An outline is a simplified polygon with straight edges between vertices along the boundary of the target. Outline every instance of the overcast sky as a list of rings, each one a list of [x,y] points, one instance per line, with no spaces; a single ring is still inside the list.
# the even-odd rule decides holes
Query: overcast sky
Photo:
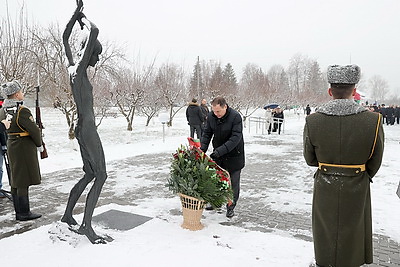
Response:
[[[134,57],[140,56],[141,62],[149,61],[155,57],[158,63],[171,62],[187,66],[190,72],[199,55],[200,60],[217,60],[223,65],[231,63],[239,77],[246,63],[255,63],[266,71],[274,64],[280,64],[287,68],[290,58],[298,53],[318,61],[323,71],[331,64],[358,64],[361,68],[365,80],[377,74],[388,81],[391,90],[400,93],[400,0],[394,0],[248,0],[163,0],[134,1],[130,0],[84,0],[84,11],[87,17],[100,28],[100,38],[127,44],[128,52]],[[76,0],[59,0],[55,1],[35,0],[0,0],[0,14],[4,18],[7,1],[11,16],[15,16],[24,3],[29,18],[45,26],[51,23],[58,23],[64,27],[75,9]]]

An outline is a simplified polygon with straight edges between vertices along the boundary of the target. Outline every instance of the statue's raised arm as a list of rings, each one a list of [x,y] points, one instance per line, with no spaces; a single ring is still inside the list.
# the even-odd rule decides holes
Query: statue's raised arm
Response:
[[[69,43],[69,39],[72,32],[72,30],[76,22],[80,17],[83,7],[83,1],[81,0],[77,0],[77,7],[74,12],[71,18],[67,24],[63,34],[63,42],[65,50],[66,55],[70,66],[74,66],[73,58],[71,50]]]

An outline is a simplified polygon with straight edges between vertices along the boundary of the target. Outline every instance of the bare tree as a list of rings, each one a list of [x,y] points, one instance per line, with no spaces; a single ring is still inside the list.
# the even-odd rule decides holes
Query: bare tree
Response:
[[[305,89],[306,85],[309,62],[310,61],[307,57],[300,54],[295,54],[290,60],[290,62],[287,73],[289,78],[289,82],[291,91],[291,98],[294,99],[298,97],[299,97],[300,93]]]
[[[242,78],[239,84],[239,90],[238,97],[237,101],[233,103],[233,106],[243,117],[244,124],[246,121],[247,117],[251,116],[259,107],[264,105],[266,100],[266,95],[268,95],[269,85],[267,76],[260,67],[254,64],[247,64],[243,71]]]
[[[281,103],[283,101],[287,99],[290,94],[289,83],[287,75],[285,70],[282,65],[274,64],[269,70],[267,74],[268,79],[269,83],[269,90],[268,94],[265,95],[265,100],[266,104],[273,102],[277,102]]]
[[[134,70],[127,68],[125,68],[120,70],[117,77],[117,81],[114,92],[112,93],[112,97],[122,115],[124,116],[127,122],[127,130],[132,132],[133,128],[133,121],[136,109],[144,94],[144,90],[142,83],[143,83],[143,79],[142,75]]]
[[[146,116],[146,126],[148,126],[152,118],[159,113],[159,112],[163,106],[163,95],[160,89],[160,87],[156,86],[155,85],[155,76],[153,72],[151,72],[151,76],[149,78],[145,88],[143,97],[139,107],[140,107],[140,113]]]
[[[73,140],[74,134],[75,121],[77,116],[75,102],[74,102],[70,88],[68,74],[65,68],[66,64],[66,59],[64,54],[64,50],[60,36],[62,35],[59,26],[50,25],[47,29],[42,29],[38,27],[32,29],[33,40],[32,45],[29,49],[29,52],[33,55],[33,59],[37,74],[40,80],[40,83],[42,94],[46,103],[52,103],[53,106],[61,111],[65,116],[67,124],[69,128],[68,133],[68,137]],[[76,38],[76,34],[72,37]]]
[[[0,80],[4,81],[19,80],[27,90],[26,93],[33,91],[33,86],[29,76],[33,72],[32,59],[28,49],[32,44],[31,26],[29,25],[23,8],[20,9],[19,17],[13,20],[9,14],[7,8],[7,15],[5,18],[1,18],[0,23]]]
[[[165,105],[169,111],[169,121],[167,124],[168,126],[172,126],[172,122],[174,117],[180,109],[182,109],[186,104],[183,100],[186,93],[186,88],[187,80],[184,72],[182,68],[175,64],[168,64],[164,63],[159,69],[155,81],[155,86],[161,91]]]
[[[387,81],[384,79],[379,75],[373,75],[369,80],[370,90],[371,94],[371,98],[372,98],[379,103],[382,103],[387,97],[389,92],[388,85]]]
[[[202,72],[204,92],[203,93],[202,98],[209,98],[211,99],[216,96],[214,96],[211,91],[212,85],[212,77],[220,63],[216,61],[212,61],[205,62],[207,61],[202,61],[201,64],[201,68]]]

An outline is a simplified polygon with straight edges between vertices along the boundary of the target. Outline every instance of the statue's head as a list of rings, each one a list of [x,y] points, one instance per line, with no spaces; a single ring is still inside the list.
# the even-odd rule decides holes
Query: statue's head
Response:
[[[102,52],[102,46],[100,42],[96,39],[91,57],[90,57],[88,65],[94,67],[99,60],[99,56]],[[84,52],[84,48],[85,49],[88,36],[86,36],[82,39],[81,44],[81,49],[78,53],[79,58]]]
[[[94,47],[93,52],[89,61],[89,65],[93,67],[95,66],[95,65],[99,60],[99,56],[102,52],[102,46],[100,42],[96,39]]]

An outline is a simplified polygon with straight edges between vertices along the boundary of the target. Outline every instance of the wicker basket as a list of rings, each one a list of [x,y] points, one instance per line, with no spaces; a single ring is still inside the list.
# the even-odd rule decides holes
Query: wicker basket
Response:
[[[204,208],[205,204],[206,203],[202,200],[182,194],[178,194],[181,200],[182,205],[183,221],[182,228],[188,229],[194,231],[203,229],[204,226],[200,222]]]

